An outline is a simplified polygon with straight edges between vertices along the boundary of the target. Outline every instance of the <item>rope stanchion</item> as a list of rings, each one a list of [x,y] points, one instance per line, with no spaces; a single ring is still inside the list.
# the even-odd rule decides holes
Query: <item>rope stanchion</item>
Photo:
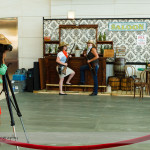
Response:
[[[112,143],[101,144],[97,145],[93,145],[77,146],[50,146],[40,145],[24,143],[15,141],[9,140],[2,138],[0,138],[0,143],[3,143],[15,146],[23,147],[25,148],[45,150],[88,150],[101,149],[117,147],[128,145],[134,144],[142,142],[149,140],[150,140],[150,135],[145,135],[147,136],[144,136],[128,140],[121,141]]]

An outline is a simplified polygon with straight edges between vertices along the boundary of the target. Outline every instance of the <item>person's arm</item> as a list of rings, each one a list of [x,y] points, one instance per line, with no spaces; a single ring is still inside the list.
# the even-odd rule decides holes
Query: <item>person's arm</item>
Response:
[[[95,48],[92,48],[92,51],[91,51],[95,57],[89,60],[88,59],[88,63],[89,63],[99,58],[99,56]]]
[[[5,64],[6,52],[4,52],[3,55],[3,61],[2,59],[3,63],[4,64]]]
[[[57,57],[56,62],[65,66],[67,66],[67,63],[65,63],[61,62],[59,57]]]

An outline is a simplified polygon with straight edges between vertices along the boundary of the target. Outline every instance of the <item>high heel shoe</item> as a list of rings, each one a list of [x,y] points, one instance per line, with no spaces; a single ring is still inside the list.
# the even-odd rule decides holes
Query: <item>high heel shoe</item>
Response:
[[[70,83],[65,83],[65,85],[73,85]]]
[[[59,93],[59,95],[68,95],[65,93]]]

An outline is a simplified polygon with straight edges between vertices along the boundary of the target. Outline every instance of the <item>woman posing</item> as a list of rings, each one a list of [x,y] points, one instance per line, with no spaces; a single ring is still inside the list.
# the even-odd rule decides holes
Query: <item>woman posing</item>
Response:
[[[71,82],[71,80],[75,74],[75,72],[71,69],[68,67],[67,68],[68,64],[67,65],[66,61],[68,57],[73,57],[71,56],[72,55],[68,56],[67,49],[68,44],[64,43],[66,42],[61,42],[59,48],[60,52],[57,54],[57,58],[56,61],[58,65],[57,65],[56,69],[59,74],[59,79],[60,77],[59,84],[59,95],[67,95],[67,94],[63,92],[63,82],[65,77],[69,75],[69,76],[66,82],[67,85],[71,85],[70,80]],[[63,72],[64,67],[67,67],[65,74]]]
[[[85,50],[84,56],[87,58],[87,62],[88,64],[80,67],[80,84],[85,84],[85,70],[90,70],[90,67],[88,66],[92,66],[93,69],[92,74],[94,82],[94,88],[92,94],[90,94],[90,96],[94,96],[98,94],[98,82],[97,75],[99,67],[99,56],[97,52],[96,47],[93,41],[91,40],[90,39],[87,43],[88,48],[86,52]],[[91,65],[88,65],[89,63]]]

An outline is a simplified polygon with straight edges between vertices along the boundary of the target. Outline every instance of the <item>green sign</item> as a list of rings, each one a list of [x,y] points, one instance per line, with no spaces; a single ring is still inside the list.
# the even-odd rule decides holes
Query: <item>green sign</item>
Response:
[[[122,22],[124,23],[119,22],[115,23],[117,22],[112,23],[114,22],[110,23],[109,22],[108,29],[109,27],[109,31],[146,31],[147,30],[147,26],[146,22]]]

